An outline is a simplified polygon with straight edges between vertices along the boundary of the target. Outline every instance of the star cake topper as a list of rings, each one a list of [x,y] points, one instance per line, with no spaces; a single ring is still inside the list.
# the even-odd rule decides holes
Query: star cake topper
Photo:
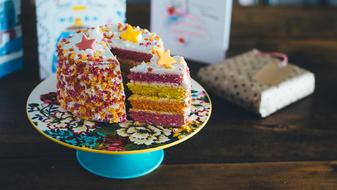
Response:
[[[83,33],[81,41],[75,45],[81,50],[92,49],[94,49],[94,45],[96,44],[97,40],[95,39],[88,39],[88,37],[84,34]]]
[[[124,40],[129,41],[134,43],[138,43],[139,41],[139,36],[141,35],[142,31],[136,30],[130,25],[127,25],[127,27],[125,31],[120,34],[120,38]]]

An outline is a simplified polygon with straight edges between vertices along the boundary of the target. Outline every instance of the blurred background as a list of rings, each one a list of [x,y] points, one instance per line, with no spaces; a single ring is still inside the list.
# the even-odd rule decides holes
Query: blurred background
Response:
[[[207,127],[192,140],[182,144],[177,148],[168,149],[165,164],[162,169],[143,181],[133,181],[124,187],[121,182],[102,180],[86,173],[76,163],[73,151],[48,141],[31,128],[27,118],[24,106],[31,91],[41,80],[39,73],[38,30],[36,2],[47,2],[47,0],[0,0],[0,4],[7,1],[21,2],[21,9],[15,12],[13,4],[7,3],[8,12],[0,8],[0,23],[5,28],[0,44],[18,39],[23,34],[22,44],[13,52],[23,52],[24,61],[23,69],[0,78],[0,152],[0,165],[3,175],[0,175],[0,189],[10,189],[5,187],[11,185],[12,189],[60,189],[65,189],[68,181],[74,182],[69,188],[78,189],[86,189],[97,185],[99,189],[111,188],[114,183],[119,183],[116,188],[138,189],[142,184],[149,188],[153,185],[159,189],[166,188],[155,183],[163,183],[172,189],[178,188],[183,189],[193,188],[190,184],[196,184],[198,189],[208,189],[198,185],[210,186],[214,189],[237,189],[229,187],[227,183],[245,183],[253,189],[277,189],[278,185],[273,184],[282,180],[281,189],[292,189],[285,186],[290,185],[295,189],[303,189],[304,183],[308,189],[332,189],[337,177],[337,162],[331,162],[331,166],[327,165],[315,165],[327,160],[337,160],[337,88],[335,88],[337,81],[337,0],[234,0],[231,22],[229,57],[257,48],[263,51],[276,51],[288,54],[290,62],[315,73],[317,89],[313,95],[265,119],[259,119],[254,115],[211,93],[213,113]],[[130,24],[148,28],[150,24],[151,15],[150,0],[127,0],[125,17]],[[191,76],[196,77],[199,70],[206,65],[195,61],[189,61]],[[230,166],[230,173],[223,163],[244,163],[238,171]],[[50,15],[53,9],[47,6],[46,12]],[[292,161],[316,161],[298,164]],[[325,188],[311,185],[325,183]],[[197,173],[199,178],[184,175]],[[269,162],[265,165],[254,165],[258,162]],[[221,176],[229,176],[229,180],[221,180]],[[9,24],[4,25],[4,17],[8,18]],[[24,184],[27,188],[14,188]],[[89,0],[93,2],[103,2],[103,0]],[[113,3],[121,0],[105,0]],[[220,3],[228,0],[212,0]],[[85,0],[67,0],[72,2],[77,2]],[[77,6],[75,10],[81,10],[82,6]],[[272,181],[264,177],[273,176]],[[249,189],[241,185],[238,189]],[[55,28],[55,22],[48,22]],[[162,3],[174,0],[161,0]],[[182,166],[177,173],[178,164]],[[54,0],[61,3],[66,0]],[[284,163],[289,161],[293,163],[289,165]],[[196,168],[185,174],[191,168]],[[66,12],[61,11],[62,17]],[[286,183],[289,179],[293,183]],[[254,178],[246,177],[250,175]]]
[[[30,74],[26,72],[28,77],[31,75],[36,76],[39,68],[38,63],[37,41],[36,20],[36,4],[37,0],[6,0],[2,2],[0,11],[4,17],[8,17],[8,23],[13,24],[7,26],[2,23],[2,31],[0,35],[1,49],[0,54],[12,66],[1,69],[5,71],[0,73],[1,78],[12,72],[21,68],[31,68]],[[309,35],[307,28],[304,33],[296,33],[298,24],[296,19],[289,15],[289,12],[297,12],[293,9],[298,9],[298,7],[306,7],[305,10],[312,9],[311,11],[322,9],[327,10],[328,8],[333,16],[333,7],[337,6],[337,0],[233,0],[234,6],[238,9],[244,9],[245,13],[249,7],[253,9],[249,10],[255,12],[254,15],[259,15],[258,12],[263,11],[264,15],[277,13],[270,9],[282,9],[276,19],[284,19],[288,25],[294,26],[294,29],[289,28],[290,26],[284,28],[280,28],[280,33],[284,33],[289,30],[294,32],[296,39]],[[137,12],[141,9],[147,10],[144,12],[150,12],[150,0],[126,0],[127,4],[126,18],[132,18],[127,21],[134,25],[138,25],[142,27],[149,27],[150,15]],[[248,47],[246,43],[244,51],[252,48],[271,49],[277,49],[280,51],[290,51],[290,48],[283,48],[276,44],[269,45],[275,40],[275,34],[268,36],[272,39],[265,38],[269,35],[264,36],[265,40],[263,43],[255,38],[262,35],[261,31],[264,28],[256,27],[261,21],[266,22],[268,19],[264,17],[254,19],[250,16],[247,18],[241,18],[249,20],[246,24],[251,28],[258,28],[258,33],[252,38],[250,38],[251,43]],[[235,49],[237,40],[242,41],[244,36],[240,31],[236,29],[236,25],[241,26],[239,22],[233,22],[234,27],[231,30],[231,40],[235,43],[231,43],[231,47]],[[313,17],[303,13],[303,21],[310,18],[310,22],[301,24],[305,27],[311,25],[313,19],[319,19],[317,16]],[[320,24],[330,28],[332,23],[326,22],[317,22]],[[10,10],[22,6],[16,12]],[[139,17],[131,17],[136,14],[143,14]],[[29,60],[29,63],[23,63],[22,59]],[[290,39],[289,35],[285,35],[285,39]],[[19,15],[25,19],[21,22]],[[326,20],[330,19],[330,16],[327,16]],[[29,53],[22,50],[30,50]],[[276,21],[270,20],[270,25],[271,23]],[[81,1],[72,1],[76,3]],[[16,63],[14,67],[12,62]],[[23,33],[26,35],[22,38]],[[12,22],[15,17],[16,19]]]
[[[320,6],[333,5],[337,6],[337,0],[234,0],[235,4],[243,5],[244,6],[263,5],[269,5],[273,6],[278,5],[287,5],[300,6],[304,5],[315,6]],[[150,3],[150,0],[128,0],[128,2],[133,3],[141,3],[145,4]]]

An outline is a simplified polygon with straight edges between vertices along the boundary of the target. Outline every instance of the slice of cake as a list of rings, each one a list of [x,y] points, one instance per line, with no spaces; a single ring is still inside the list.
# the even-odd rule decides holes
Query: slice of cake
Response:
[[[128,78],[130,81],[127,85],[133,94],[128,99],[130,102],[132,107],[129,112],[131,118],[135,121],[157,125],[178,127],[187,123],[191,107],[191,80],[188,67],[183,57],[176,56],[171,58],[169,51],[160,50],[155,52],[155,55],[151,58],[150,62],[143,62],[139,65],[131,68]]]
[[[115,56],[111,53],[110,49],[104,39],[103,33],[99,27],[95,27],[87,30],[83,30],[66,39],[63,39],[59,44],[57,49],[58,53],[57,84],[57,91],[58,99],[62,108],[83,119],[106,122],[112,123],[121,122],[126,120],[125,101],[125,97],[122,77],[119,63]]]
[[[112,53],[116,56],[121,64],[122,70],[126,75],[130,68],[143,62],[149,62],[153,55],[153,49],[163,49],[163,43],[160,37],[154,33],[152,33],[145,29],[141,29],[140,27],[134,27],[128,24],[120,24],[106,25],[100,27],[104,33],[104,37],[110,48]]]
[[[123,84],[122,74],[128,74],[129,83],[128,84],[129,90],[133,93],[129,100],[132,107],[129,112],[131,118],[135,121],[148,124],[179,127],[187,123],[191,107],[191,79],[189,73],[189,69],[183,57],[171,57],[169,51],[164,51],[162,40],[157,35],[146,30],[126,24],[118,24],[116,25],[108,25],[81,30],[67,39],[63,39],[58,46],[57,92],[59,101],[62,107],[73,114],[83,119],[97,121],[113,123],[122,122],[126,120],[125,95]]]

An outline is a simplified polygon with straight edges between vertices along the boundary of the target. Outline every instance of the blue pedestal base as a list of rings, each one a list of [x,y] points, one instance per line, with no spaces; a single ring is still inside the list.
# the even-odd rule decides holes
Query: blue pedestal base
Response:
[[[90,172],[97,175],[104,177],[116,179],[127,179],[139,177],[147,174],[151,172],[156,169],[160,165],[163,160],[164,156],[164,151],[160,150],[151,152],[135,154],[120,155],[116,155],[100,154],[88,152],[77,150],[76,155],[79,162],[81,166]]]

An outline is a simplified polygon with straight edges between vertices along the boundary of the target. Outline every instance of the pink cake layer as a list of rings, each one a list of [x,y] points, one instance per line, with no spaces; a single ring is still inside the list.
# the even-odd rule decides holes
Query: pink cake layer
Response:
[[[150,112],[140,111],[137,110],[137,111],[131,109],[129,112],[131,118],[135,121],[137,121],[141,123],[146,123],[155,125],[168,126],[179,127],[183,126],[186,122],[186,118],[181,114],[166,114]]]
[[[146,73],[132,72],[128,75],[128,79],[130,80],[144,82],[155,82],[168,83],[172,83],[176,84],[181,85],[183,80],[183,77],[179,75],[169,74],[160,74]]]
[[[117,58],[129,59],[140,62],[145,61],[145,62],[149,62],[152,57],[152,54],[150,54],[139,52],[129,50],[118,48],[111,48],[111,52],[115,55],[117,56]]]

